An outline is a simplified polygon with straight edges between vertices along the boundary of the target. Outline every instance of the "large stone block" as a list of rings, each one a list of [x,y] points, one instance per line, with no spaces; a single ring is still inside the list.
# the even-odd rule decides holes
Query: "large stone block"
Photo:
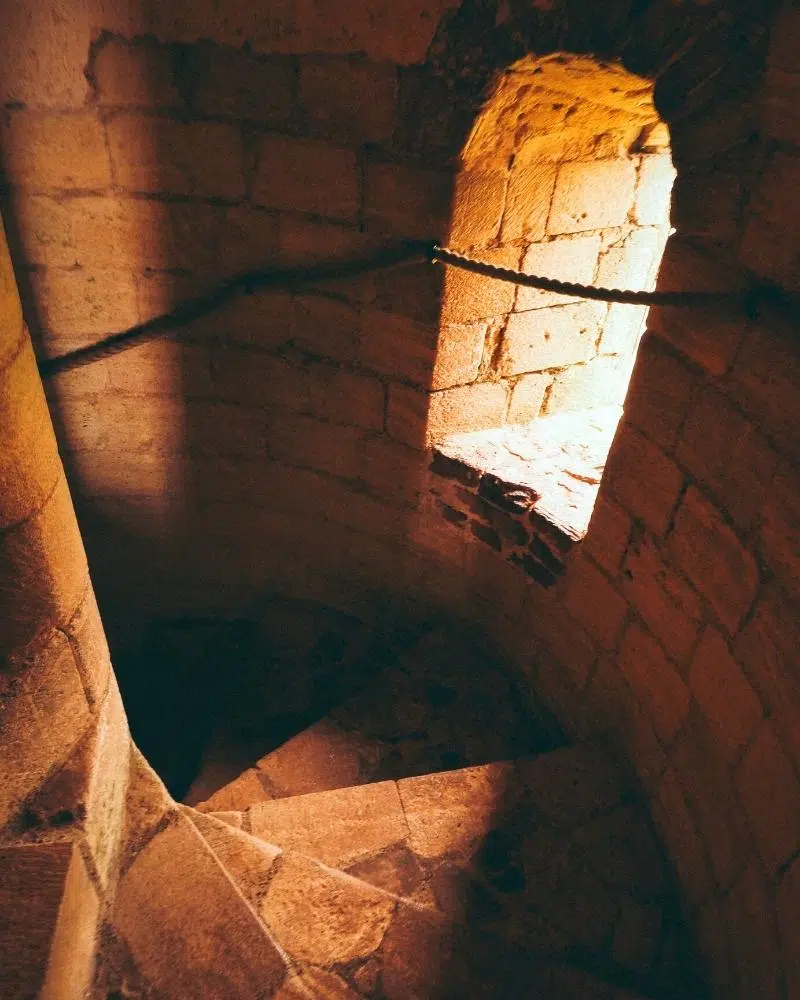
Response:
[[[182,815],[141,849],[119,884],[113,920],[114,926],[127,943],[143,977],[166,996],[248,996],[271,995],[286,975],[284,961],[251,908],[189,820]]]
[[[451,324],[443,327],[440,334],[432,378],[432,389],[444,389],[473,382],[478,376],[489,331],[489,325],[484,323],[474,323],[461,325]]]
[[[633,623],[627,629],[620,643],[619,662],[621,671],[652,721],[656,733],[667,746],[672,742],[687,717],[690,700],[690,692],[676,668],[650,633],[638,623]]]
[[[243,152],[241,132],[228,125],[209,122],[176,122],[170,119],[125,114],[115,118],[108,125],[109,144],[116,183],[126,190],[138,193],[157,193],[237,200],[244,195]]]
[[[639,170],[634,209],[636,221],[640,226],[665,226],[669,221],[670,211],[670,197],[676,174],[670,155],[646,156],[642,158]]]
[[[299,103],[307,123],[313,132],[356,143],[378,143],[391,139],[395,127],[396,68],[388,63],[375,63],[361,59],[342,59],[319,57],[307,57],[301,61],[299,71]]]
[[[564,604],[568,611],[584,628],[589,635],[604,649],[614,648],[629,610],[628,604],[603,573],[587,557],[573,562],[570,568],[564,593]]]
[[[514,381],[507,419],[508,424],[528,424],[541,414],[547,393],[553,381],[553,376],[548,373],[530,373],[520,377]]]
[[[618,356],[602,356],[590,359],[586,364],[575,364],[556,374],[546,401],[546,413],[580,410],[587,410],[604,407],[619,406],[624,402],[632,365],[632,359]]]
[[[366,958],[377,950],[389,926],[396,907],[396,900],[365,883],[322,867],[299,854],[290,854],[284,858],[277,873],[273,877],[259,911],[282,948],[293,958],[317,966],[326,966]]]
[[[113,197],[78,196],[65,201],[43,196],[33,196],[16,200],[17,220],[22,248],[28,263],[65,268],[84,267],[91,271],[152,269],[156,270],[208,268],[212,262],[219,268],[218,249],[227,212],[219,206],[175,203]]]
[[[717,257],[701,244],[676,234],[667,240],[658,277],[658,290],[731,294],[731,301],[709,306],[698,306],[691,309],[660,306],[651,306],[647,321],[648,329],[662,335],[686,356],[713,375],[722,375],[729,369],[735,358],[745,332],[746,323],[738,299],[745,287],[745,277],[741,269],[732,266],[721,256]]]
[[[255,203],[270,208],[311,213],[335,219],[355,221],[359,204],[359,183],[356,157],[352,151],[321,141],[291,138],[275,135],[264,135],[258,143],[256,171],[252,183],[252,197]]]
[[[95,271],[48,269],[31,275],[30,286],[34,299],[39,327],[47,354],[53,356],[87,345],[110,334],[120,332],[137,324],[139,320],[136,283],[132,274],[126,271]]]
[[[622,508],[604,495],[599,495],[596,501],[588,531],[583,542],[583,547],[599,565],[612,575],[616,573],[628,548],[633,524],[631,516]]]
[[[477,247],[484,247],[495,243],[503,217],[508,179],[503,170],[465,170],[457,176],[453,198],[452,221],[447,244],[460,251],[468,251]]]
[[[311,354],[338,361],[352,362],[356,360],[360,339],[361,314],[354,306],[336,299],[319,296],[303,296],[295,299],[292,309],[292,337],[297,347]]]
[[[111,182],[110,164],[103,125],[95,116],[88,114],[62,116],[16,111],[11,113],[2,131],[4,166],[8,180],[13,184],[34,191],[81,189],[86,190],[99,190],[107,188]]]
[[[431,394],[393,381],[389,386],[387,410],[387,433],[393,438],[412,448],[420,449],[424,447]]]
[[[598,234],[584,234],[561,238],[545,242],[532,243],[526,250],[521,269],[527,274],[592,285],[602,242]],[[553,305],[567,305],[575,300],[554,293],[521,286],[516,293],[515,312],[521,312]]]
[[[95,938],[99,908],[98,900],[76,844],[65,843],[35,844],[0,849],[0,951],[4,957],[0,980],[6,1000],[27,1000],[32,997],[48,1000],[85,996],[91,985],[95,953]]]
[[[438,441],[449,434],[481,430],[502,425],[505,419],[509,394],[507,384],[502,382],[476,382],[471,385],[437,391],[431,394],[428,417],[428,440]]]
[[[0,578],[5,582],[0,594],[0,656],[8,654],[16,647],[27,643],[50,625],[65,625],[78,607],[88,582],[88,568],[67,484],[62,474],[45,504],[26,520],[0,535]]]
[[[689,683],[693,694],[726,755],[732,760],[749,741],[763,717],[763,709],[755,692],[737,663],[720,633],[708,625],[693,656],[689,676]]]
[[[20,805],[39,785],[47,775],[65,761],[89,724],[89,708],[73,654],[63,633],[50,630],[34,648],[11,660],[4,676],[0,705],[4,738],[0,756],[0,822],[6,823]]]
[[[684,484],[684,473],[664,452],[626,421],[619,427],[605,470],[605,484],[622,506],[644,522],[645,526],[658,537],[662,537],[667,529]]]
[[[626,417],[652,440],[668,451],[672,450],[680,428],[689,409],[694,391],[704,384],[698,372],[692,368],[660,338],[653,334],[645,334],[641,342],[626,401]]]
[[[500,364],[502,374],[511,375],[541,371],[587,361],[594,353],[606,308],[603,304],[586,302],[512,314],[509,318],[504,337]]]
[[[373,309],[364,309],[361,314],[359,361],[365,367],[387,376],[402,379],[427,388],[432,380],[439,334],[435,327],[414,322],[408,317]]]
[[[446,266],[444,273],[444,285],[441,309],[441,324],[466,324],[505,317],[511,310],[514,304],[515,288],[513,284],[488,277],[472,274],[456,267]],[[480,256],[483,261],[507,268],[518,269],[521,251],[518,247],[512,245],[482,250]]]
[[[544,162],[535,162],[525,165],[516,161],[508,182],[502,222],[501,238],[504,243],[522,239],[533,242],[539,242],[544,236],[557,174],[556,165]]]
[[[800,158],[794,153],[776,152],[767,163],[759,180],[751,206],[748,223],[741,246],[740,257],[744,264],[759,276],[781,285],[792,293],[800,290],[800,264],[797,253],[796,234],[800,219],[800,214],[792,194],[800,181]]]
[[[432,240],[442,239],[446,231],[449,217],[453,180],[452,175],[446,171],[435,170],[399,163],[370,160],[367,164],[365,182],[365,217],[369,227],[405,238]]]
[[[755,560],[726,522],[721,512],[708,501],[696,487],[690,485],[675,515],[674,527],[669,540],[669,549],[673,559],[689,580],[707,600],[725,627],[734,633],[753,603],[759,582],[759,571]]]
[[[275,124],[284,122],[291,116],[294,105],[295,71],[290,60],[280,57],[265,57],[237,48],[206,43],[187,49],[180,69],[190,108],[201,115]]]
[[[240,405],[297,412],[307,411],[309,403],[309,385],[306,370],[274,356],[230,347],[216,356],[213,369],[213,379],[218,399]]]
[[[395,782],[384,781],[279,799],[253,806],[248,813],[252,834],[285,850],[296,850],[327,865],[344,869],[357,862],[374,856],[391,846],[405,841],[409,832]]]
[[[0,453],[0,529],[5,529],[27,517],[42,506],[50,494],[61,472],[61,465],[33,350],[28,335],[19,328],[15,342],[16,355],[0,372],[0,425],[3,429],[4,443]]]
[[[666,770],[658,787],[653,806],[654,819],[663,838],[667,852],[678,877],[681,889],[691,906],[698,907],[713,891],[713,876],[710,871],[705,845],[696,825],[696,821],[688,808],[684,791],[672,767]]]
[[[625,223],[633,206],[636,181],[636,167],[632,161],[620,159],[571,163],[560,166],[547,227],[548,233],[555,235],[618,226]]]
[[[364,464],[364,432],[357,427],[331,423],[296,414],[286,417],[277,417],[271,420],[269,434],[265,443],[270,457],[276,461],[288,465],[308,468],[347,479],[356,479],[361,474]]]
[[[752,857],[753,847],[743,810],[726,760],[701,714],[693,710],[673,749],[672,758],[676,775],[682,787],[697,830],[704,843],[714,881],[718,887],[724,889],[730,886]]]
[[[724,397],[707,387],[695,401],[684,424],[675,453],[676,458],[698,481],[712,492],[737,525],[746,530],[762,511],[777,462],[777,456],[756,427],[749,421]]]
[[[331,422],[352,425],[378,431],[383,430],[385,405],[385,387],[380,380],[372,376],[349,372],[323,365],[316,365],[309,369],[311,412],[317,417]]]
[[[99,105],[115,107],[171,108],[180,106],[183,102],[175,83],[175,65],[174,52],[168,47],[155,44],[129,44],[121,39],[107,36],[95,50],[92,74],[95,91]]]
[[[796,604],[773,582],[765,587],[749,620],[735,642],[733,648],[734,655],[763,704],[783,742],[795,762],[800,762],[800,729],[796,723],[800,712],[800,688],[797,683],[794,667],[800,642],[800,629],[797,618]]]
[[[762,519],[759,536],[760,550],[773,572],[780,578],[786,590],[800,597],[800,497],[798,472],[785,462],[770,483],[762,511]]]
[[[129,774],[130,754],[130,736],[119,692],[115,683],[95,718],[71,755],[59,770],[48,778],[26,802],[25,822],[43,830],[64,825],[83,830],[101,885],[106,886],[123,832],[124,807]]]
[[[64,10],[56,4],[43,5],[31,0],[24,0],[6,12],[4,28],[8,38],[24,40],[23,44],[9,46],[0,71],[0,103],[37,108],[82,109],[90,95],[85,69],[93,34],[86,3],[82,3],[72,9],[70,17],[64,17]]]
[[[652,537],[643,532],[636,532],[628,548],[620,577],[622,591],[652,632],[679,667],[684,668],[694,648],[705,613],[705,603],[683,576],[671,565]]]

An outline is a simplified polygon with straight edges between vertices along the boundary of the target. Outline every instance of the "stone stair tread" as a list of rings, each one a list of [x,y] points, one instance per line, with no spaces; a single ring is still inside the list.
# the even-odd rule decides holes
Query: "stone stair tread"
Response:
[[[113,914],[113,930],[124,942],[142,976],[166,1000],[182,1000],[186,997],[213,995],[221,1000],[245,1000],[254,996],[269,996],[278,990],[287,975],[286,959],[236,882],[189,818],[179,812],[140,850],[120,881]]]
[[[291,970],[272,995],[277,1000],[359,1000],[374,996],[377,984],[385,1000],[414,1000],[433,995],[448,1000],[466,996],[478,999],[517,995],[521,988],[526,996],[555,1000],[645,1000],[645,994],[630,991],[600,976],[573,966],[569,962],[531,955],[515,941],[506,940],[480,923],[470,929],[452,915],[413,904],[296,851],[261,845],[256,839],[214,817],[186,810],[218,859],[233,865],[232,874],[243,887]],[[252,893],[261,876],[248,871],[251,866],[260,870],[265,864],[271,875]]]
[[[577,959],[638,985],[652,977],[660,942],[670,920],[669,891],[663,858],[644,806],[633,798],[634,788],[600,746],[575,745],[535,757],[259,802],[233,817],[251,836],[304,856],[451,921],[477,920],[483,931],[542,960]]]
[[[489,655],[466,637],[454,648],[452,636],[443,629],[433,629],[365,685],[322,718],[264,756],[238,778],[196,805],[200,810],[241,809],[254,802],[481,764],[549,750],[563,742],[548,721],[526,706],[510,679]]]

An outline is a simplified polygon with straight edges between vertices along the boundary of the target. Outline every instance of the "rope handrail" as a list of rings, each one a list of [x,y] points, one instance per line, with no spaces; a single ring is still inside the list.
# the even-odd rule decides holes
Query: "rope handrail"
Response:
[[[374,271],[423,262],[437,262],[502,281],[577,298],[642,306],[699,307],[737,301],[745,308],[751,294],[716,291],[646,291],[598,287],[534,275],[477,260],[449,248],[442,248],[432,242],[408,240],[395,245],[384,247],[362,257],[335,260],[317,265],[277,268],[244,273],[227,280],[208,293],[181,304],[168,312],[65,354],[42,360],[39,364],[40,375],[44,378],[91,364],[151,340],[170,335],[190,323],[216,311],[234,299],[237,295],[271,288],[289,290],[320,282],[352,277]]]

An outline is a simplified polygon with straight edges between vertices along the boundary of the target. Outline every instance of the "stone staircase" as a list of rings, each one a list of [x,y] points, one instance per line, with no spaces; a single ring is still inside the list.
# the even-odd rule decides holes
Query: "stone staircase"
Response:
[[[318,720],[267,754],[194,807],[173,802],[139,754],[127,796],[132,817],[115,906],[108,922],[101,995],[110,1000],[310,998],[314,1000],[505,1000],[672,1000],[703,995],[672,879],[637,788],[601,746],[565,745],[546,716],[525,706],[509,677],[483,649],[447,628],[431,628],[393,647],[392,661]],[[218,772],[207,755],[206,778]]]

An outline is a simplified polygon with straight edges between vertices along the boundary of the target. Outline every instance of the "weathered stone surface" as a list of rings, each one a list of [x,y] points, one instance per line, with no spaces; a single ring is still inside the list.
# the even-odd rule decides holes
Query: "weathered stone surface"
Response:
[[[64,997],[82,996],[90,984],[93,967],[96,923],[99,904],[76,845],[64,842],[0,848],[0,951],[4,955],[3,969],[0,975],[4,997],[15,998],[40,997],[44,1000],[60,1000]]]
[[[684,475],[679,466],[657,446],[626,421],[621,426],[608,457],[606,468],[606,484],[619,503],[635,516],[640,518],[656,537],[662,537],[667,529],[684,484]]]
[[[708,625],[693,655],[689,676],[691,690],[719,741],[732,759],[743,746],[747,744],[763,717],[763,709],[756,694],[734,658],[720,633]]]
[[[294,958],[317,965],[326,966],[366,957],[374,952],[380,944],[396,908],[396,903],[393,898],[353,878],[324,868],[298,854],[290,854],[283,859],[269,886],[260,911],[280,945]]]
[[[362,764],[362,753],[367,747],[359,734],[342,731],[336,724],[323,720],[294,737],[258,763],[258,768],[278,797],[300,795],[325,789],[341,788],[356,784],[359,780]]]
[[[637,172],[633,163],[619,160],[590,163],[564,164],[559,171],[548,226],[549,234],[572,233],[621,225],[625,222],[632,202]]]
[[[168,817],[175,817],[176,806],[163,784],[135,745],[131,745],[130,762],[130,776],[127,790],[125,808],[125,841],[123,847],[123,865],[132,861],[140,847],[147,843],[156,829],[165,823]]]
[[[456,948],[451,923],[439,914],[420,912],[403,906],[398,912],[387,934],[381,950],[382,968],[381,985],[387,1000],[405,1000],[409,997],[421,997],[433,995],[445,985]]]
[[[195,803],[188,799],[184,800],[194,805],[204,813],[222,810],[229,810],[242,811],[256,803],[269,800],[270,796],[260,777],[259,772],[256,768],[248,768],[232,781],[225,785],[204,801]]]
[[[41,827],[56,827],[73,824],[83,828],[99,876],[104,883],[123,831],[125,796],[128,782],[130,758],[130,737],[118,689],[114,683],[99,713],[69,758],[56,774],[49,778],[25,804],[25,822]]]
[[[0,372],[0,424],[4,429],[5,444],[0,455],[0,528],[5,529],[39,509],[51,493],[61,471],[56,445],[31,343],[21,324],[15,325],[11,314],[1,333],[4,354],[7,346],[10,354]],[[0,322],[5,319],[0,310]],[[16,289],[12,286],[9,296]]]
[[[593,355],[605,312],[605,305],[580,301],[578,304],[560,305],[511,315],[506,328],[500,371],[507,376],[556,368],[587,361]]]
[[[5,171],[10,182],[34,191],[81,189],[86,190],[103,190],[111,184],[110,164],[103,126],[94,115],[86,114],[68,116],[40,114],[12,112],[2,132]]]
[[[182,815],[142,849],[120,882],[113,917],[114,926],[125,939],[144,978],[168,996],[201,996],[210,992],[220,996],[254,996],[276,990],[285,975],[284,962],[253,911],[216,860],[191,822]]]
[[[387,847],[406,840],[408,829],[395,782],[379,782],[281,799],[254,806],[248,812],[250,828],[254,835],[287,850],[294,849],[334,867],[345,868],[362,859],[375,855]]]
[[[213,816],[209,816],[185,808],[183,813],[191,820],[226,871],[232,877],[247,900],[255,906],[266,890],[276,860],[281,854],[280,848],[250,835]]]
[[[90,719],[87,701],[69,644],[61,632],[47,632],[38,647],[11,661],[0,688],[0,708],[4,738],[0,753],[0,820],[7,823],[15,809],[39,784],[48,773],[65,761],[88,726]]]
[[[735,629],[751,606],[755,596],[759,578],[758,568],[753,557],[725,522],[720,512],[694,487],[690,487],[678,508],[669,546],[675,560],[691,582],[707,599],[724,625],[731,630]]]
[[[652,719],[655,732],[666,745],[672,742],[686,718],[689,709],[690,692],[674,665],[669,659],[660,645],[646,629],[637,623],[631,623],[620,642],[620,668],[634,693],[641,702],[646,713]]]
[[[257,172],[253,182],[252,196],[256,204],[270,208],[308,212],[335,219],[355,220],[358,207],[358,179],[356,158],[353,152],[322,141],[286,138],[278,135],[262,136],[259,143]]]
[[[397,784],[410,833],[408,844],[414,852],[423,857],[434,858],[455,853],[468,853],[479,845],[481,836],[491,828],[496,813],[513,793],[514,772],[511,765],[494,764],[484,766],[402,780]]]

